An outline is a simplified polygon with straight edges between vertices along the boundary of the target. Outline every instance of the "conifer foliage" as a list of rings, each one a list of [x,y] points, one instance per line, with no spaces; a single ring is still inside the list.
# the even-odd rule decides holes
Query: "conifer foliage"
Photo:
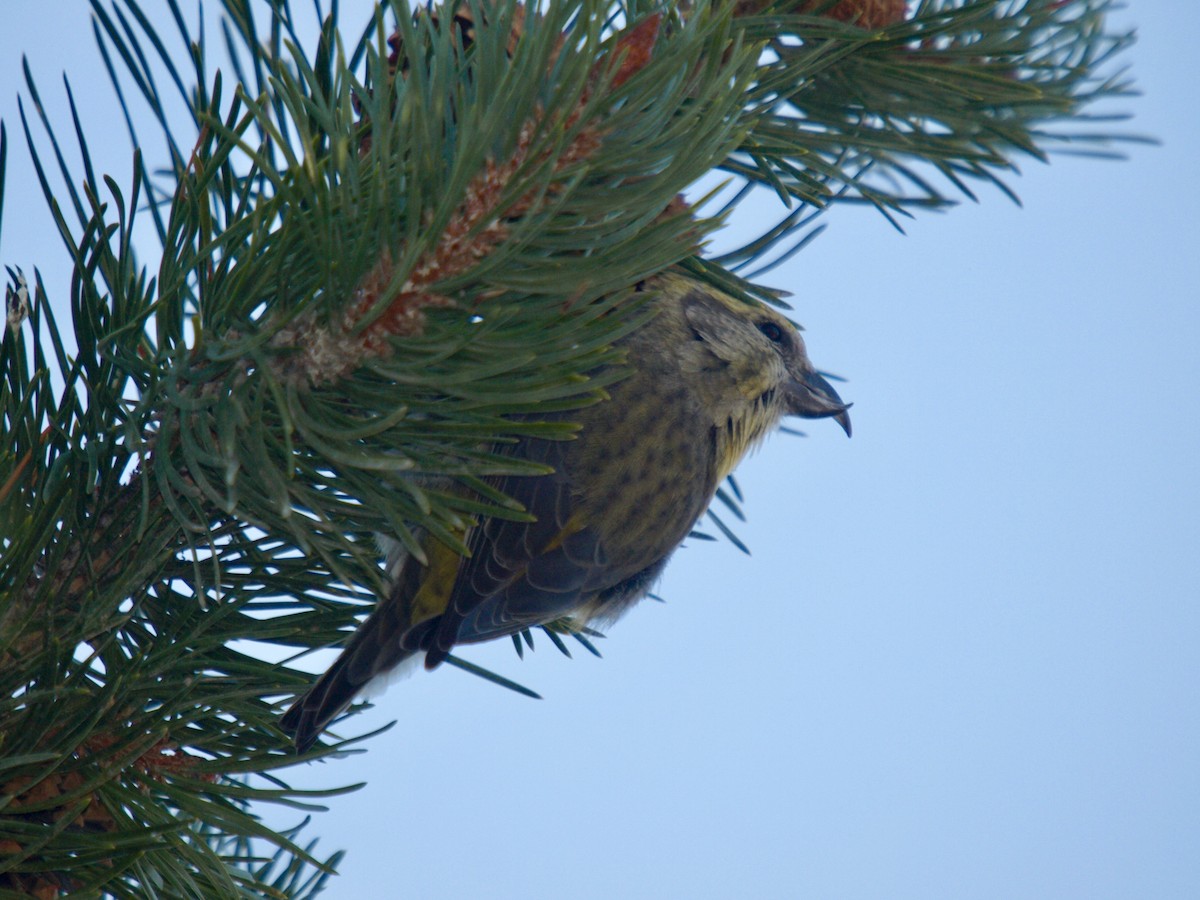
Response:
[[[477,0],[433,8],[329,6],[309,28],[306,3],[221,0],[220,48],[179,0],[92,0],[97,39],[133,142],[131,179],[95,172],[80,121],[50,121],[27,68],[18,121],[0,127],[0,214],[4,168],[19,145],[32,162],[64,243],[38,263],[72,268],[69,296],[48,296],[38,272],[7,268],[6,321],[0,359],[0,894],[106,893],[118,897],[310,896],[338,862],[298,828],[283,834],[260,823],[262,803],[313,804],[283,780],[298,758],[276,725],[280,709],[309,679],[279,660],[335,643],[384,586],[375,534],[387,534],[417,554],[419,530],[455,546],[469,516],[524,516],[485,476],[540,469],[492,451],[523,433],[568,438],[571,426],[536,417],[599,401],[606,384],[592,376],[632,318],[611,311],[637,300],[629,286],[671,266],[748,298],[776,302],[776,295],[745,280],[806,245],[817,214],[835,205],[868,204],[896,222],[1011,175],[1017,159],[1059,150],[1110,153],[1092,104],[1130,90],[1110,61],[1130,40],[1105,28],[1106,0],[762,0],[659,2]],[[716,260],[702,255],[704,240],[745,200],[776,197],[780,215],[760,234]],[[734,181],[716,200],[683,193],[714,171]],[[360,736],[299,759],[338,752]]]

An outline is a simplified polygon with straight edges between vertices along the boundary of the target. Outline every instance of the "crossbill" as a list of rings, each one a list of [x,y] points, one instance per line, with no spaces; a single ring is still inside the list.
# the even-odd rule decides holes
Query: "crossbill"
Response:
[[[747,303],[678,274],[664,274],[641,284],[653,318],[621,340],[628,375],[609,388],[609,398],[584,409],[554,414],[582,426],[573,441],[523,437],[507,452],[551,466],[553,474],[496,477],[493,486],[523,505],[534,521],[483,517],[464,536],[470,555],[462,556],[427,535],[423,543],[427,561],[404,555],[391,563],[392,588],[352,636],[334,665],[284,714],[281,724],[303,752],[369,682],[421,654],[431,670],[457,645],[486,641],[565,619],[581,625],[609,625],[647,593],[673,553],[708,507],[719,485],[748,451],[788,416],[835,418],[849,436],[848,406],[811,364],[796,326],[772,308]]]

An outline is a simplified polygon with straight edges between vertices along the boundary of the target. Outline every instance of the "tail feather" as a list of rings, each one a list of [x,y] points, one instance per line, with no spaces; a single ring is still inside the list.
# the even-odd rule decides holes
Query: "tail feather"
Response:
[[[357,695],[369,690],[373,682],[386,682],[391,679],[383,678],[419,652],[401,648],[399,629],[388,621],[386,605],[374,614],[351,638],[349,643],[333,664],[312,687],[297,699],[280,720],[281,729],[292,735],[299,753],[308,750],[328,725],[351,704]]]
[[[395,669],[418,652],[407,638],[411,623],[411,598],[419,588],[424,569],[415,559],[402,560],[396,583],[389,595],[383,598],[367,619],[349,638],[344,650],[324,675],[289,708],[280,721],[281,729],[292,735],[299,753],[308,750],[328,725],[350,705],[353,700],[373,682]]]
[[[281,729],[293,736],[297,750],[302,753],[308,750],[332,720],[338,716],[353,700],[366,683],[352,680],[349,676],[349,654],[343,653],[325,674],[287,710],[280,722]]]
[[[434,640],[456,587],[458,571],[463,559],[453,548],[439,541],[425,542],[425,562],[404,553],[390,553],[387,567],[395,582],[363,623],[349,636],[346,646],[329,670],[287,710],[279,722],[282,729],[293,736],[296,748],[302,753],[311,748],[325,728],[360,694],[394,680],[383,676],[408,674],[413,667],[401,665],[407,661],[423,662],[432,669],[445,659],[454,640],[439,648]]]

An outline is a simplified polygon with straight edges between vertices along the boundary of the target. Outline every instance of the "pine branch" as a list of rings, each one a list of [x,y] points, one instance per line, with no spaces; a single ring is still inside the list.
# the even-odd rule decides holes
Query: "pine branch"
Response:
[[[817,213],[836,202],[869,203],[890,216],[943,204],[974,181],[998,182],[1020,153],[1040,158],[1087,104],[1130,91],[1108,62],[1129,40],[1103,31],[1104,2],[926,2],[906,19],[900,5],[762,2],[676,8],[571,0],[531,14],[515,3],[478,3],[346,24],[323,12],[315,47],[307,46],[290,5],[225,0],[221,32],[228,69],[212,70],[208,44],[174,2],[168,4],[177,35],[163,34],[136,0],[94,1],[95,30],[136,150],[127,181],[95,173],[83,126],[71,112],[83,177],[73,170],[27,68],[20,125],[73,272],[67,326],[58,323],[38,271],[23,288],[10,269],[12,298],[27,290],[28,321],[12,315],[0,351],[0,591],[0,888],[51,896],[67,891],[166,896],[309,896],[338,861],[257,819],[264,801],[310,809],[319,796],[290,790],[276,772],[299,761],[275,726],[278,702],[308,681],[287,663],[297,654],[335,643],[385,585],[375,535],[389,535],[419,556],[421,532],[457,548],[471,516],[528,516],[483,480],[490,474],[545,471],[501,452],[521,433],[568,439],[573,427],[536,417],[597,402],[621,370],[612,342],[641,323],[634,283],[672,265],[732,292],[777,303],[777,295],[700,256],[701,242],[755,190],[775,191],[788,209],[759,237],[721,259],[727,266],[767,266],[811,239]],[[713,170],[738,178],[726,208],[708,216],[680,195]],[[563,653],[567,632],[594,654],[589,636],[558,622],[545,632]],[[159,243],[146,266],[134,251],[147,230]],[[718,499],[739,519],[742,501],[734,485]],[[0,127],[0,192],[7,158],[7,132]],[[165,171],[146,166],[160,139]],[[192,130],[172,127],[182,103]],[[138,130],[149,117],[157,133],[145,142]],[[304,757],[347,751],[350,740]]]

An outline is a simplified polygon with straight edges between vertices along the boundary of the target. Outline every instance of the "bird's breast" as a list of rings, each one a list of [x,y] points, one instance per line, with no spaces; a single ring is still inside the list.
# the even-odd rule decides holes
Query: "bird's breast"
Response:
[[[624,578],[662,559],[682,541],[709,503],[718,481],[712,425],[699,408],[695,397],[686,384],[636,373],[613,387],[610,400],[589,408],[581,418],[582,430],[565,458],[577,508],[597,532],[608,559],[618,562]]]

